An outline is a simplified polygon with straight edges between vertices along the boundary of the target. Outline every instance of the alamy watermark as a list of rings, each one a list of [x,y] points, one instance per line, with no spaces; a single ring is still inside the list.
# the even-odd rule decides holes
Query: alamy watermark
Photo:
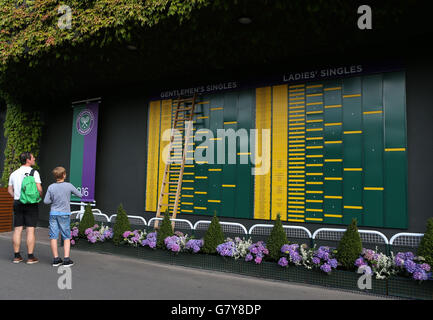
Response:
[[[358,288],[361,290],[366,290],[364,289],[371,290],[372,288],[372,275],[371,268],[365,265],[363,265],[359,267],[357,271],[358,274],[362,274],[358,280],[357,283]]]
[[[368,29],[366,30],[371,30],[372,28],[372,11],[370,6],[366,5],[363,5],[359,7],[357,12],[358,14],[362,14],[358,19],[357,24],[359,29],[363,30]]]
[[[61,29],[63,30],[66,29],[71,29],[72,27],[72,9],[67,5],[60,5],[57,12],[62,15],[58,18],[58,22],[57,26]]]
[[[61,266],[57,269],[57,273],[62,275],[58,278],[57,285],[60,290],[64,290],[66,289],[71,290],[72,288],[72,271],[70,267],[67,267]]]
[[[190,142],[188,140],[184,149],[184,136],[180,130],[174,129],[167,129],[163,132],[162,141],[170,141],[173,136],[172,144],[167,144],[163,151],[163,161],[177,164],[182,162],[183,152],[185,152],[185,164],[195,164],[237,164],[239,158],[239,164],[246,164],[250,163],[255,166],[251,170],[251,175],[266,175],[270,170],[271,133],[270,129],[262,129],[259,133],[258,129],[240,129],[236,130],[232,129],[217,129],[217,137],[215,137],[212,130],[208,129],[200,129],[196,131],[190,130]],[[192,121],[186,121],[184,133],[188,131],[188,126],[192,125]],[[258,150],[259,142],[259,134],[261,134],[261,150]],[[204,141],[197,146],[196,143]],[[171,148],[172,154],[168,154]],[[239,152],[236,151],[239,145]]]

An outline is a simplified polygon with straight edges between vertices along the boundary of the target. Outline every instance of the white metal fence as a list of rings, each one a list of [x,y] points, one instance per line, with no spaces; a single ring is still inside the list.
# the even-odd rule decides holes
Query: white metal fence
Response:
[[[390,240],[381,232],[373,230],[366,230],[358,229],[362,242],[368,244],[374,244],[388,248],[399,247],[407,247],[413,249],[418,247],[423,236],[423,233],[398,233],[392,236]],[[303,239],[309,239],[313,242],[326,241],[332,241],[336,242],[340,241],[346,229],[330,228],[319,228],[312,234],[307,228],[300,226],[295,226],[283,225],[283,228],[288,238]],[[245,226],[240,223],[219,221],[224,233],[232,235],[245,236],[269,236],[273,228],[273,224],[254,224],[248,231]],[[193,225],[189,220],[183,219],[169,219],[174,222],[174,228],[187,232],[205,232],[211,223],[211,220],[199,220]],[[142,216],[128,215],[128,219],[132,225],[142,225],[143,227],[154,228],[156,220],[162,221],[162,218],[151,218],[148,223]],[[109,222],[114,224],[116,220],[117,214],[114,214],[109,217],[98,209],[91,209],[96,222]],[[77,219],[81,220],[84,212],[80,211],[73,211],[71,214],[71,219]]]

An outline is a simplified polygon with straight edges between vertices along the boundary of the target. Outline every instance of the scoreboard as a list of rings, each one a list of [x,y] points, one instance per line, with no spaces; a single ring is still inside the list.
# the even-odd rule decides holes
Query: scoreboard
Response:
[[[199,96],[194,123],[194,132],[204,133],[207,129],[215,144],[213,151],[214,162],[192,160],[185,167],[183,181],[180,213],[203,215],[213,215],[216,211],[218,216],[251,219],[274,220],[279,213],[282,220],[296,223],[349,224],[352,218],[356,218],[359,226],[398,228],[407,228],[407,157],[405,73],[400,71],[348,77],[320,81],[302,82],[247,88]],[[163,132],[170,127],[174,116],[172,99],[150,101],[149,108],[147,152],[146,211],[156,211],[157,201],[164,168],[162,151],[169,142],[161,140]],[[237,139],[236,150],[237,163],[218,163],[217,144],[222,138],[217,134],[218,129],[256,130],[258,138],[246,145],[242,139]],[[269,152],[270,170],[260,175],[251,175],[256,162],[251,157],[262,156]],[[194,135],[192,154],[199,148],[204,153],[211,151],[202,146],[198,135]],[[264,128],[271,131],[269,146],[262,138]],[[165,202],[174,202],[174,197]]]

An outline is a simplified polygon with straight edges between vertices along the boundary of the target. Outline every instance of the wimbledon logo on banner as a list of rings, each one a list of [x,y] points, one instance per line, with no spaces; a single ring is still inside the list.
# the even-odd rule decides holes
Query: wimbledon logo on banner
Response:
[[[81,201],[94,201],[95,172],[96,160],[97,134],[98,115],[99,105],[98,101],[74,106],[74,110],[72,135],[70,166],[70,182],[81,191],[82,195]],[[72,195],[71,200],[76,201],[81,200]]]
[[[94,122],[94,116],[91,110],[86,109],[79,114],[77,118],[77,129],[78,133],[82,135],[86,135],[90,133],[93,128]]]

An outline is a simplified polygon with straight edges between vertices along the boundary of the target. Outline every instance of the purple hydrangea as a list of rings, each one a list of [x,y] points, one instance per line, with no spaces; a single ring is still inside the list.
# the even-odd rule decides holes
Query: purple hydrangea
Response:
[[[283,267],[286,267],[288,264],[288,262],[286,258],[284,257],[283,257],[279,259],[278,264]]]
[[[418,270],[413,273],[413,279],[418,280],[428,280],[428,278],[429,278],[427,274],[424,270],[416,269]]]
[[[185,248],[193,251],[193,253],[195,253],[199,252],[204,243],[204,241],[202,240],[190,239],[186,244]]]
[[[316,257],[315,256],[312,260],[313,263],[317,265],[319,265],[321,261],[320,258]]]
[[[336,269],[338,265],[338,263],[336,259],[329,259],[328,262],[333,269]]]
[[[170,237],[165,238],[164,242],[166,245],[167,249],[171,250],[173,252],[178,252],[182,249],[181,248],[179,244],[180,240],[178,236],[175,235]]]
[[[364,265],[368,265],[367,264],[361,256],[360,258],[358,258],[355,262],[355,266],[359,267]]]
[[[416,263],[411,260],[407,260],[404,262],[404,266],[408,272],[412,274],[413,273],[416,271],[416,265],[417,267]]]
[[[141,244],[143,246],[149,246],[150,248],[154,248],[156,247],[157,239],[157,234],[156,232],[152,232],[147,235],[146,239],[143,240]]]
[[[255,263],[260,264],[265,256],[269,254],[269,250],[266,248],[266,244],[262,241],[258,241],[258,242],[253,244],[249,246],[248,250],[249,252],[246,256],[245,262],[246,261],[252,261],[254,258]]]
[[[323,264],[320,268],[323,272],[327,273],[331,272],[331,265],[327,263]]]
[[[217,246],[216,251],[222,256],[226,256],[233,257],[235,250],[235,244],[233,241],[230,241],[226,242]]]
[[[420,267],[423,271],[428,272],[432,269],[431,268],[429,264],[425,263],[424,263],[420,265]]]

